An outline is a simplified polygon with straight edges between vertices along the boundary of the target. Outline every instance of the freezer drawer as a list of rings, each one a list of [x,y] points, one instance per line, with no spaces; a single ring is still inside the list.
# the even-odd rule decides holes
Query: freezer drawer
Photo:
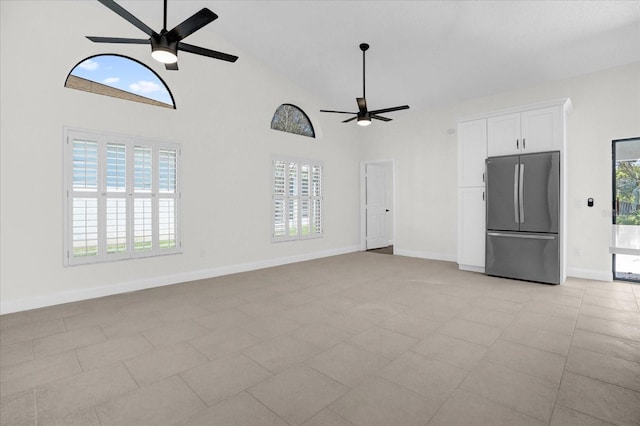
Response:
[[[489,275],[533,281],[554,284],[560,284],[559,240],[557,234],[537,234],[514,232],[502,232],[488,231],[486,241],[486,256],[485,273]]]

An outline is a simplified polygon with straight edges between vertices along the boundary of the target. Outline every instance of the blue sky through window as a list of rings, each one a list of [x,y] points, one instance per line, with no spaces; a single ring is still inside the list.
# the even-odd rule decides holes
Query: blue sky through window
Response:
[[[114,55],[99,55],[87,59],[79,64],[72,70],[71,74],[75,76],[110,86],[115,88],[142,96],[173,106],[173,102],[171,96],[164,83],[160,80],[156,74],[146,67],[135,61],[125,57]]]

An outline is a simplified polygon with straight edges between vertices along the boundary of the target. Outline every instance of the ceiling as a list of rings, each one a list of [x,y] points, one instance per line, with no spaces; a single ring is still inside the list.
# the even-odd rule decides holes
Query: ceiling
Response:
[[[415,110],[511,90],[522,87],[640,61],[640,0],[624,1],[605,0],[595,1],[401,1],[312,0],[260,1],[168,0],[168,25],[169,29],[203,7],[207,7],[219,15],[219,19],[184,41],[216,50],[223,50],[205,39],[210,32],[236,46],[242,52],[226,52],[234,54],[248,53],[290,80],[315,95],[323,102],[322,108],[357,110],[355,98],[362,95],[362,54],[358,46],[362,41],[372,45],[367,54],[367,97],[369,109],[408,104]],[[116,0],[153,29],[159,30],[162,22],[162,0]],[[112,32],[109,24],[120,18],[96,1],[94,7],[103,9],[105,20],[94,24],[95,35],[137,37],[144,35],[130,24],[126,34]]]

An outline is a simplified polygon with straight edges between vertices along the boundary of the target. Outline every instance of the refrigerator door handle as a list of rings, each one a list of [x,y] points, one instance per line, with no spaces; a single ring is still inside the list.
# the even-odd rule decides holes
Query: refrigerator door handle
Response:
[[[524,208],[524,177],[525,165],[520,163],[519,191],[519,209],[520,223],[525,223]]]
[[[513,191],[514,213],[514,217],[515,223],[519,223],[518,206],[518,176],[519,164],[515,164],[514,171],[514,187]]]
[[[487,235],[490,236],[495,237],[518,238],[527,239],[548,240],[552,240],[556,239],[556,235],[536,235],[517,233],[510,233],[492,232],[488,232]]]

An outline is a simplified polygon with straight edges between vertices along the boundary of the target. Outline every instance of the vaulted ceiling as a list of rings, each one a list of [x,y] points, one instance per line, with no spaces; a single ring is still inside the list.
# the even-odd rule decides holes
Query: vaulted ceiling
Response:
[[[260,60],[280,74],[319,97],[324,103],[323,108],[356,110],[355,98],[362,95],[362,54],[358,47],[362,41],[372,45],[367,54],[367,97],[370,109],[408,103],[413,109],[445,104],[640,61],[640,0],[622,1],[607,0],[593,1],[380,1],[333,0],[241,1],[169,0],[167,27],[171,28],[201,8],[206,6],[220,16],[217,20],[186,41],[216,50],[224,50],[206,41],[208,31]],[[162,27],[162,0],[115,0],[153,29]],[[93,22],[94,35],[129,37],[138,37],[143,34],[131,25],[114,33],[112,24],[122,19],[96,1],[95,14],[104,18]]]

